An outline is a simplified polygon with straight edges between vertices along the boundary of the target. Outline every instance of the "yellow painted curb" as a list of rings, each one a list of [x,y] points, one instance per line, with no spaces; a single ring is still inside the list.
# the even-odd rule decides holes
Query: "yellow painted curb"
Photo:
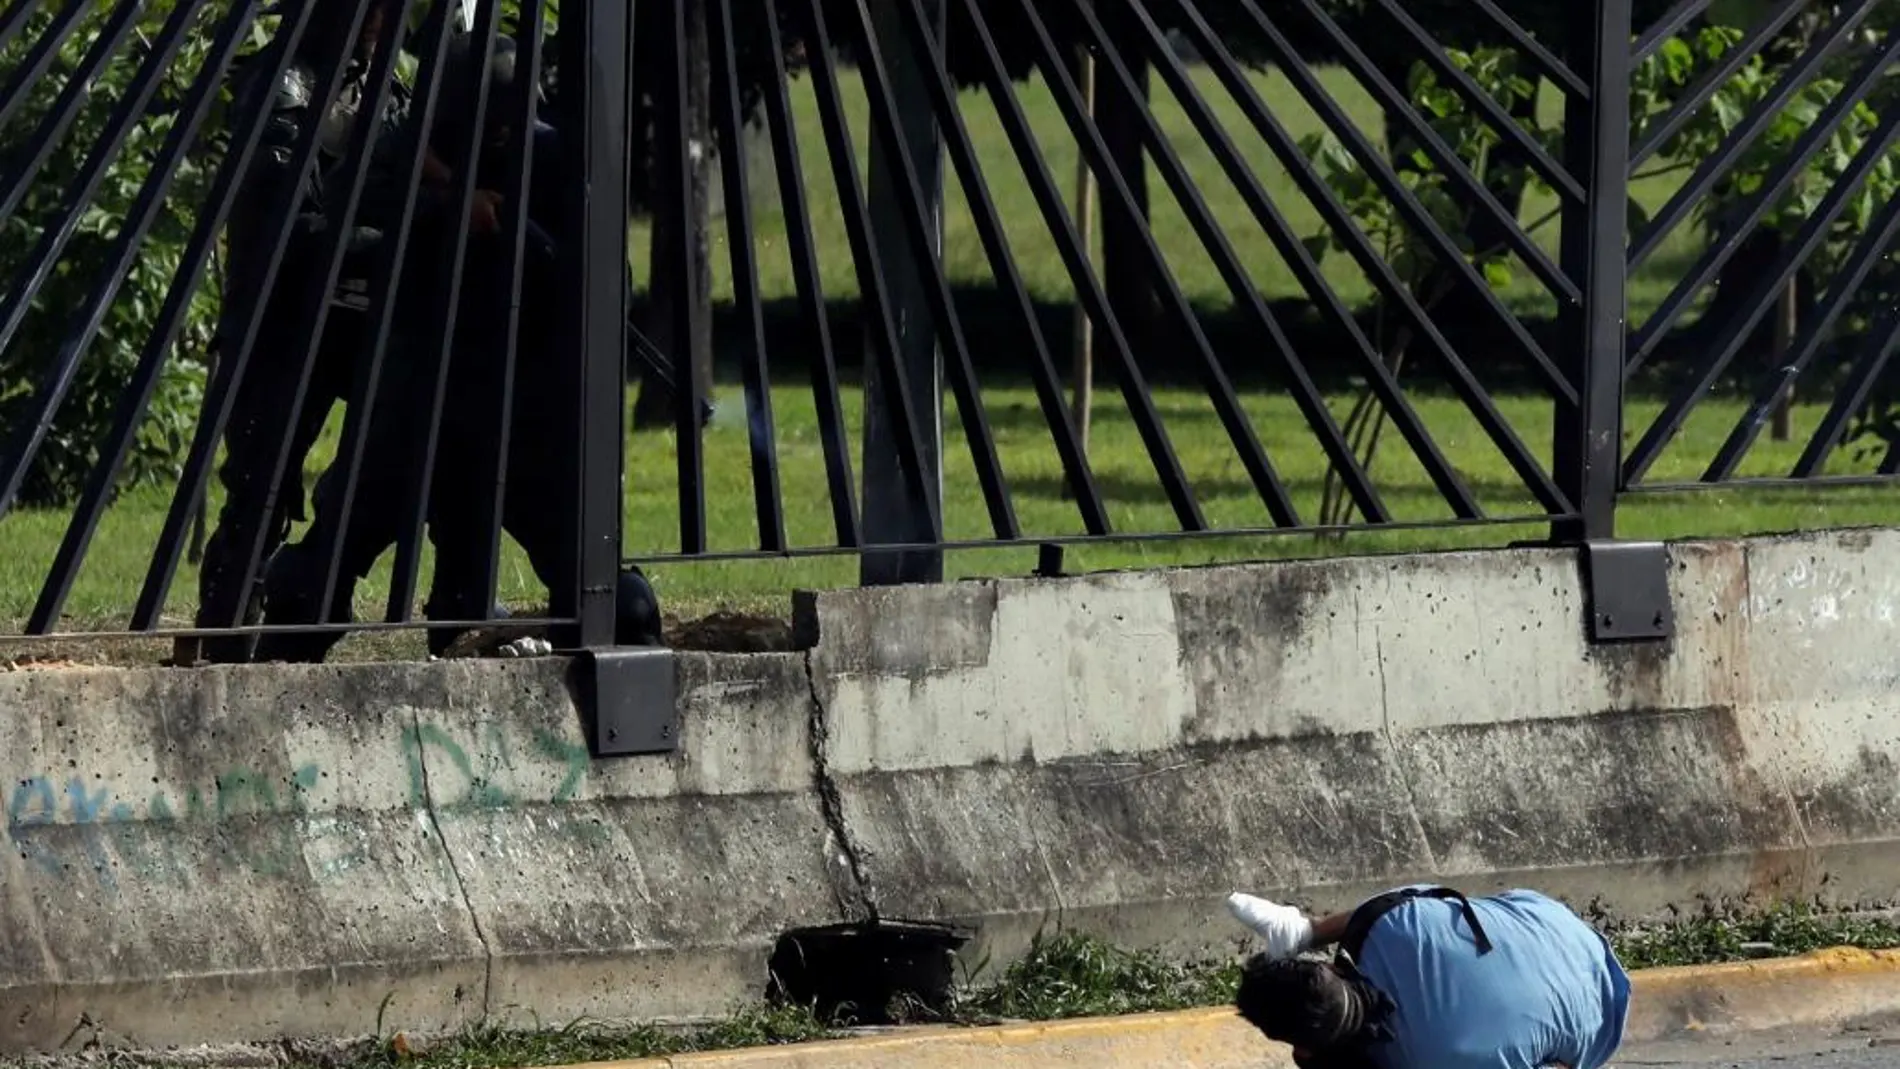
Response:
[[[1273,1069],[1292,1065],[1288,1048],[1266,1041],[1225,1006],[1179,1012],[988,1027],[907,1029],[873,1037],[604,1063],[566,1069],[967,1069],[1038,1069],[1081,1066],[1173,1067],[1177,1069]],[[1632,974],[1633,992],[1626,1042],[1641,1042],[1701,1031],[1756,1031],[1782,1027],[1836,1024],[1879,1013],[1900,1012],[1900,952],[1835,948],[1797,957],[1728,964],[1642,970]]]

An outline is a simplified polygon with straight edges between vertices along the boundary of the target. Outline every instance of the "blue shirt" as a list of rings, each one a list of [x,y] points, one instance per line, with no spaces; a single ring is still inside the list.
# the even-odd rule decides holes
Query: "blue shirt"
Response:
[[[1365,978],[1392,999],[1397,1008],[1389,1022],[1395,1040],[1371,1046],[1372,1055],[1384,1069],[1540,1069],[1558,1062],[1573,1069],[1602,1069],[1623,1040],[1631,982],[1605,939],[1564,905],[1528,889],[1469,900],[1494,949],[1481,956],[1458,900],[1419,897],[1402,901],[1371,925],[1357,963]]]

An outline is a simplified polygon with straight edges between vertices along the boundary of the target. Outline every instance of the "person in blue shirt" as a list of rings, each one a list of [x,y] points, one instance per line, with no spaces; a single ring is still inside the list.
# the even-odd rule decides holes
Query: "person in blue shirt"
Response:
[[[1294,908],[1239,893],[1228,899],[1234,916],[1263,939],[1268,947],[1245,964],[1236,1003],[1240,1015],[1269,1038],[1292,1045],[1300,1069],[1603,1069],[1622,1041],[1630,999],[1630,980],[1605,938],[1566,906],[1533,890],[1518,890],[1471,899],[1449,888],[1415,884],[1376,895],[1353,910],[1313,920]],[[1333,961],[1302,960],[1300,954],[1337,944]]]

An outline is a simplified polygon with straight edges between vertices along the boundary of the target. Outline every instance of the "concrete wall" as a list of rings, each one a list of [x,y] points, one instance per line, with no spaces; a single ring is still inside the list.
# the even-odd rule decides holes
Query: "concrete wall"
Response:
[[[1038,928],[1061,922],[1188,954],[1235,945],[1218,899],[1243,887],[1326,908],[1398,879],[1439,877],[1473,890],[1528,883],[1614,916],[1646,916],[1714,897],[1817,894],[1856,905],[1900,899],[1899,532],[1677,545],[1670,575],[1679,630],[1664,645],[1589,647],[1576,557],[1538,550],[1364,559],[838,593],[798,601],[804,654],[678,657],[685,745],[675,757],[588,761],[561,661],[184,671],[19,672],[0,676],[0,784],[9,848],[0,854],[0,1052],[86,1041],[145,1045],[452,1028],[480,1019],[662,1018],[711,1014],[761,993],[764,958],[783,929],[864,916],[965,921],[979,929],[974,954],[1007,959]]]

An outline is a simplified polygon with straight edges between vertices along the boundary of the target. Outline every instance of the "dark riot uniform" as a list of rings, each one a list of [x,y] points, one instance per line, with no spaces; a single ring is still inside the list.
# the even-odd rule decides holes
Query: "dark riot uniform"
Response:
[[[557,250],[551,235],[560,226],[561,149],[555,128],[537,123],[528,213],[502,522],[550,593],[550,615],[574,615],[572,582],[579,544],[576,501],[579,446],[573,415],[579,394],[579,369],[549,350],[560,329]],[[495,402],[503,379],[511,287],[507,251],[515,205],[504,205],[498,234],[472,235],[467,242],[455,334],[427,514],[429,538],[437,553],[426,616],[434,621],[485,617],[487,515],[496,487],[481,480],[496,442]],[[327,619],[349,622],[354,587],[402,534],[411,471],[425,460],[420,418],[432,404],[435,335],[424,322],[443,262],[445,211],[437,209],[419,220],[401,296],[401,320],[412,340],[390,355],[342,548],[339,582]],[[333,468],[317,483],[312,526],[303,541],[280,550],[269,571],[266,621],[271,624],[316,623],[326,562],[317,558],[341,520],[340,472]],[[661,639],[657,602],[644,577],[634,568],[620,576],[616,642],[627,645],[657,645]],[[272,634],[258,651],[261,660],[321,661],[341,637],[334,634]],[[512,42],[502,39],[490,92],[489,116],[496,119],[508,105],[500,91],[512,77]],[[517,162],[503,159],[491,129],[477,188],[501,188],[500,174]],[[430,652],[440,654],[457,636],[449,630],[430,631]],[[465,67],[452,88],[473,88]],[[438,128],[438,143],[454,141]]]
[[[318,16],[282,77],[272,86],[255,76],[240,94],[272,93],[268,121],[250,172],[240,190],[227,230],[229,262],[217,344],[225,355],[217,374],[231,374],[246,320],[260,298],[266,306],[224,437],[225,459],[217,474],[226,493],[199,572],[199,627],[255,623],[261,611],[262,583],[256,583],[248,605],[236,605],[252,545],[263,527],[265,562],[303,513],[303,466],[334,405],[347,396],[356,357],[363,348],[367,279],[380,233],[375,224],[392,190],[390,149],[408,102],[398,82],[383,115],[365,191],[301,409],[293,422],[290,415],[307,339],[298,335],[298,305],[313,274],[321,269],[327,186],[335,181],[366,94],[368,65],[361,53],[352,56],[335,103],[320,114],[320,71],[341,49],[356,50],[334,24]],[[292,233],[271,292],[263,294],[258,287],[274,236],[267,217],[272,199],[301,177],[293,172],[295,143],[310,121],[320,122],[316,166],[302,183]],[[206,640],[198,652],[215,662],[249,661],[258,640],[241,636]],[[272,504],[269,483],[286,434],[291,441],[281,489]],[[190,662],[192,646],[181,642],[177,660]]]

